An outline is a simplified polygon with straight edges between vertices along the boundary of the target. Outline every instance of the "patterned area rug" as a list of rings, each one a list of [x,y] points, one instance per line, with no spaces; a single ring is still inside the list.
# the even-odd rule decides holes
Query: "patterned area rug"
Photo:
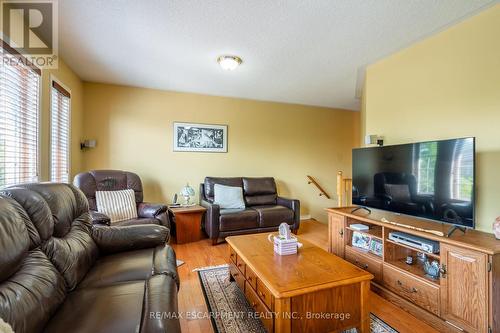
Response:
[[[235,282],[229,282],[229,272],[227,264],[221,266],[201,268],[197,269],[205,299],[209,310],[214,331],[218,333],[238,333],[242,332],[257,333],[262,333],[266,332],[260,320],[254,316],[254,312],[244,295]],[[371,320],[371,332],[376,333],[398,333],[398,332],[373,314],[370,314]],[[345,331],[345,333],[357,333],[356,329]]]

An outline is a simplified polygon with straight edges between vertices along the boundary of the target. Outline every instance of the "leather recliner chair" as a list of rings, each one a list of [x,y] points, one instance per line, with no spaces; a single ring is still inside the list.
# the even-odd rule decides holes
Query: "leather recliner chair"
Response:
[[[167,244],[168,228],[157,225],[139,225],[120,227],[92,226],[87,200],[81,191],[72,185],[48,183],[44,184],[25,184],[0,191],[0,317],[18,333],[47,332],[97,333],[102,332],[180,332],[179,318],[172,314],[178,313],[177,294],[179,283],[174,250]]]
[[[292,231],[296,233],[300,225],[300,201],[295,199],[289,199],[278,196],[275,180],[271,177],[257,178],[242,177],[228,178],[206,177],[204,183],[200,184],[200,204],[207,209],[204,222],[204,228],[206,232],[212,240],[213,245],[217,244],[219,238],[223,238],[228,236],[261,232],[276,231],[281,223],[285,222],[289,224]],[[214,185],[217,184],[236,187],[242,187],[245,203],[245,209],[221,209],[218,205],[214,204]]]
[[[81,190],[88,199],[92,220],[94,224],[101,224],[110,225],[110,218],[103,214],[97,212],[96,197],[96,191],[112,191],[130,189],[134,189],[137,208],[138,218],[113,223],[113,226],[120,226],[140,224],[159,224],[165,226],[170,229],[170,222],[168,214],[168,207],[163,204],[147,203],[143,201],[143,190],[141,180],[137,174],[131,172],[116,170],[92,170],[92,171],[81,173],[75,176],[73,184]]]

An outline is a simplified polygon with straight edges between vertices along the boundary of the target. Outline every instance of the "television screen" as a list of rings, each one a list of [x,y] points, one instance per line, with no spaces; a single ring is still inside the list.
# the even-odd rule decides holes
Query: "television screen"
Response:
[[[421,217],[468,227],[474,227],[475,138],[469,138],[427,142],[368,148],[353,149],[353,203],[362,206],[386,210],[398,213]]]

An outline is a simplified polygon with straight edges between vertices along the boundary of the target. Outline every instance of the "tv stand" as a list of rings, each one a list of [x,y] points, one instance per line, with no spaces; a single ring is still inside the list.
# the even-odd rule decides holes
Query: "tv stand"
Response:
[[[374,277],[371,284],[371,290],[430,325],[440,332],[453,333],[467,332],[472,333],[500,332],[500,279],[500,242],[491,234],[471,229],[467,230],[465,234],[460,233],[445,237],[458,229],[464,231],[461,225],[450,229],[451,225],[403,215],[390,215],[390,221],[386,220],[388,212],[375,209],[369,214],[352,214],[353,209],[359,206],[327,209],[329,225],[329,252],[334,254],[371,273]],[[438,242],[440,247],[440,253],[428,253],[410,245],[394,242],[389,237],[389,233],[398,231]],[[370,249],[362,249],[353,244],[353,239],[359,239],[359,233],[372,240]],[[439,270],[439,274],[427,275],[426,268],[430,264]],[[353,224],[364,224],[370,228],[364,230],[358,230]],[[413,257],[413,265],[406,264],[407,257]]]
[[[359,206],[361,207],[354,208],[351,212],[351,214],[355,213],[357,211],[362,210],[366,210],[370,215],[372,211],[368,208],[364,206]]]
[[[447,237],[449,238],[454,232],[454,231],[459,230],[463,232],[465,235],[466,231],[466,228],[461,226],[453,225],[455,226],[449,227],[451,228],[447,231],[446,236]]]

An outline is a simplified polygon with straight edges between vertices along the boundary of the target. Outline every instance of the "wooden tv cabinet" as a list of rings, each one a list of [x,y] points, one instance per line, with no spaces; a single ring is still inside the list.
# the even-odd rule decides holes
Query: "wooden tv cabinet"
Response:
[[[375,277],[372,283],[372,290],[442,332],[496,333],[500,331],[500,241],[490,234],[474,230],[467,230],[465,234],[458,230],[449,238],[438,236],[434,233],[415,230],[421,229],[446,233],[448,225],[377,210],[371,212],[361,211],[351,213],[354,207],[327,208],[329,219],[329,251],[372,273]],[[439,242],[440,250],[438,254],[426,254],[429,261],[438,261],[441,271],[439,278],[433,279],[425,274],[422,262],[416,258],[420,250],[391,241],[388,236],[391,231],[399,231]],[[364,234],[382,242],[383,250],[381,256],[352,246],[352,235],[354,231],[350,226],[356,223],[364,224],[370,227]],[[406,256],[412,256],[414,260],[412,266],[405,263]],[[382,221],[396,222],[398,225]]]

